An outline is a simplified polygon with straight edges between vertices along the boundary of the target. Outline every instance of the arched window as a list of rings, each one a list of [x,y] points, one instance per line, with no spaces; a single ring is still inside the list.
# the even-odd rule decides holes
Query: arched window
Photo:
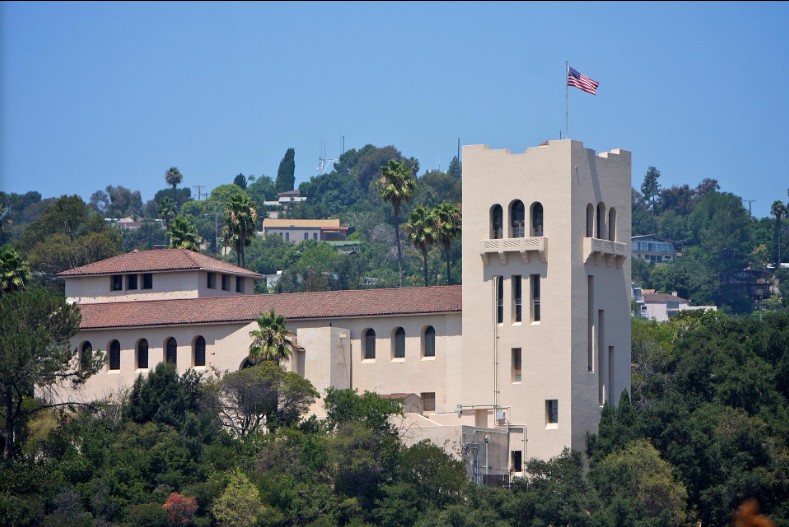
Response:
[[[177,363],[177,343],[175,339],[171,337],[167,340],[166,344],[165,363],[176,365]]]
[[[194,341],[193,358],[193,365],[196,367],[205,366],[205,352],[206,344],[205,340],[202,336],[198,336]]]
[[[117,340],[113,340],[110,344],[109,349],[109,370],[120,370],[120,345]]]
[[[80,349],[79,362],[81,367],[86,367],[90,359],[92,359],[92,345],[89,341],[85,341],[82,345]]]
[[[394,332],[393,347],[393,358],[405,358],[405,333],[404,328],[400,327]]]
[[[146,339],[142,339],[137,343],[136,358],[137,369],[148,369],[148,354],[149,348],[148,343]]]
[[[524,204],[519,200],[515,200],[510,207],[510,238],[519,238],[525,236],[525,209]]]
[[[535,237],[539,237],[543,236],[543,208],[542,203],[536,202],[531,206],[531,236]]]
[[[501,206],[497,204],[491,208],[490,217],[490,239],[501,239],[503,236],[503,211]]]
[[[363,335],[363,359],[375,359],[375,331],[372,329],[367,329]]]
[[[586,237],[590,237],[590,238],[594,236],[594,223],[595,209],[592,203],[587,205],[586,216]]]
[[[428,326],[424,331],[423,348],[423,357],[435,357],[435,337],[436,335],[435,330],[432,326]]]
[[[608,216],[609,217],[608,222],[608,239],[612,241],[616,241],[616,212],[614,208],[610,208]]]
[[[596,213],[596,220],[595,218],[596,224],[595,237],[599,239],[603,239],[604,227],[603,229],[604,211],[604,204],[602,203],[598,203]]]

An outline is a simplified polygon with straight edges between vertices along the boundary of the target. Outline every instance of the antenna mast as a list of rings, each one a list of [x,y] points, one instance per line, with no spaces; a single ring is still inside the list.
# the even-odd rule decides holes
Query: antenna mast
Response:
[[[337,158],[325,158],[325,145],[323,140],[321,140],[321,154],[319,157],[319,163],[317,169],[319,175],[323,175],[328,164],[333,163],[339,159]]]

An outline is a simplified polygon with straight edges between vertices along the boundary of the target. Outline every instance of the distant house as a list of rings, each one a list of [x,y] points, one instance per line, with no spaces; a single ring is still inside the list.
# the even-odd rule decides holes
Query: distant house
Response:
[[[265,201],[263,205],[270,206],[281,206],[287,208],[288,205],[307,201],[307,197],[302,197],[299,190],[291,190],[291,191],[280,193],[279,192],[277,200],[271,201]]]
[[[638,307],[638,314],[641,318],[645,318],[655,320],[662,322],[667,321],[681,311],[690,310],[708,310],[717,311],[717,306],[693,306],[689,305],[689,301],[676,295],[676,293],[668,294],[658,293],[653,289],[642,289],[634,286],[633,291],[633,298]]]
[[[632,257],[642,259],[653,264],[674,261],[677,255],[677,251],[672,241],[651,235],[631,236],[631,245]]]
[[[262,233],[264,237],[274,235],[279,236],[285,240],[294,243],[306,240],[313,240],[330,242],[345,241],[347,237],[348,227],[340,226],[340,219],[289,219],[265,218],[262,225],[263,229]]]

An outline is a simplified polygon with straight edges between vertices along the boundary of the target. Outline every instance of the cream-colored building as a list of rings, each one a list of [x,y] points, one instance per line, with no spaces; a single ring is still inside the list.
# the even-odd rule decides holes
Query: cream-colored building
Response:
[[[517,154],[476,144],[463,149],[463,286],[254,295],[253,281],[263,276],[183,249],[133,252],[62,273],[68,299],[79,303],[83,314],[81,330],[72,341],[76,349],[101,349],[109,355],[106,368],[91,378],[79,393],[62,391],[62,398],[96,399],[126,388],[161,361],[176,363],[178,369],[233,371],[243,367],[259,313],[273,309],[284,316],[300,347],[286,366],[310,380],[321,394],[328,386],[372,391],[405,401],[410,411],[401,424],[404,438],[410,442],[428,438],[466,460],[469,476],[479,482],[500,480],[520,471],[528,457],[548,459],[568,447],[583,451],[585,433],[596,431],[602,403],[615,401],[630,384],[630,235],[630,152],[616,150],[598,155],[578,141],[558,139]],[[319,401],[312,409],[319,416],[323,410]]]

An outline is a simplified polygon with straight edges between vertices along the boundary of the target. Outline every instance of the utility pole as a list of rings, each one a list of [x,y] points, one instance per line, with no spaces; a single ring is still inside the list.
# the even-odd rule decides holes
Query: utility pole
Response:
[[[204,186],[206,185],[196,185],[191,187],[197,189],[198,197],[198,201],[202,200],[201,199],[202,194],[201,189],[206,187]]]

